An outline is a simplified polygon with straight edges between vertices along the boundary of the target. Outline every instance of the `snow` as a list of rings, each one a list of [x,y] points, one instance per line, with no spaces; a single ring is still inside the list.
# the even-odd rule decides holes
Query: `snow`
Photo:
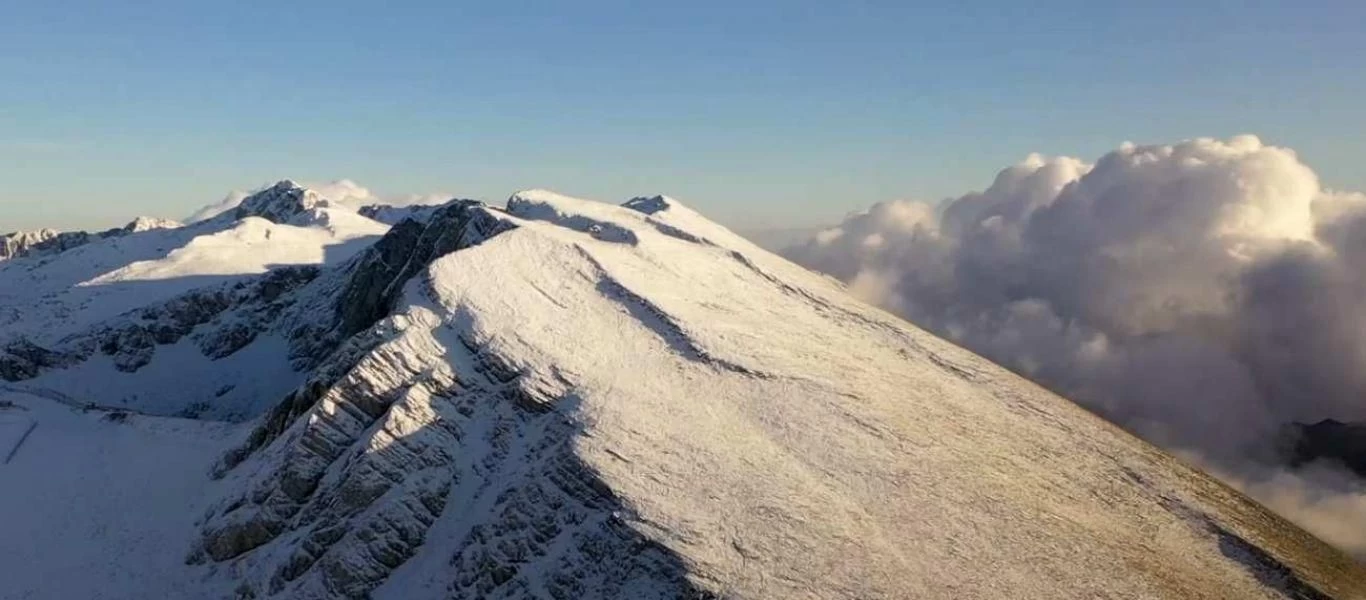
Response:
[[[198,597],[205,591],[194,570],[183,563],[194,521],[210,488],[207,474],[209,465],[229,442],[235,429],[218,423],[130,415],[118,423],[99,410],[86,413],[48,399],[30,395],[0,392],[0,402],[14,403],[0,410],[0,451],[9,439],[9,424],[23,421],[37,424],[9,463],[0,465],[0,596],[8,600],[62,598],[109,599]]]
[[[29,387],[48,390],[72,397],[98,399],[99,404],[113,408],[124,408],[165,416],[201,416],[214,419],[246,420],[260,414],[279,401],[285,392],[300,383],[306,376],[291,369],[287,344],[276,333],[259,336],[239,352],[217,359],[206,357],[188,336],[174,344],[157,347],[152,362],[130,374],[116,369],[110,357],[99,355],[66,369],[48,371],[15,387]]]
[[[930,597],[1010,593],[1029,598],[1076,596],[1080,590],[1138,597],[1159,593],[1149,572],[1116,564],[1118,558],[1138,559],[1124,541],[1141,523],[1164,532],[1151,542],[1157,555],[1183,556],[1250,598],[1268,594],[1250,574],[1213,551],[1215,546],[1154,501],[1153,490],[1114,481],[1126,468],[1150,474],[1151,484],[1178,494],[1185,472],[1172,461],[1069,404],[970,354],[852,301],[819,278],[783,273],[800,287],[785,287],[754,262],[779,262],[668,198],[644,202],[646,228],[622,209],[533,191],[509,202],[509,212],[558,226],[531,223],[476,248],[448,256],[433,266],[433,287],[442,307],[472,316],[471,331],[526,370],[566,372],[577,383],[575,417],[585,428],[576,448],[618,494],[631,499],[642,531],[697,563],[701,574],[742,597]],[[575,232],[584,220],[631,231],[635,244]],[[1102,489],[1127,508],[1116,513],[1094,497]],[[700,245],[661,223],[718,246]]]
[[[148,322],[146,310],[194,291],[249,284],[263,274],[288,265],[340,266],[386,233],[390,226],[365,217],[290,182],[282,182],[253,197],[249,208],[282,221],[230,214],[184,226],[172,221],[141,217],[111,235],[90,235],[86,244],[0,262],[0,358],[11,343],[34,344],[58,355],[77,356],[23,375],[37,387],[77,397],[97,397],[100,404],[166,415],[201,415],[213,418],[247,419],[265,410],[304,377],[291,366],[288,331],[265,331],[273,322],[269,317],[226,311],[185,338],[168,340],[163,332],[152,349],[143,329],[140,338],[120,340],[118,333]],[[227,349],[226,356],[206,350],[217,332],[244,339],[251,347]],[[130,353],[152,355],[145,364],[128,361]],[[103,344],[120,344],[120,350],[96,351]]]
[[[127,314],[202,288],[244,281],[284,265],[339,265],[370,245],[390,227],[314,197],[307,208],[290,213],[284,202],[260,207],[289,213],[289,223],[276,223],[256,216],[234,220],[230,216],[181,227],[171,227],[175,224],[142,217],[129,226],[127,235],[104,238],[53,255],[0,262],[0,348],[17,337],[58,352],[70,350],[72,340],[129,319]],[[189,335],[171,344],[159,341],[149,362],[132,373],[117,368],[113,358],[97,352],[86,361],[42,371],[30,384],[72,396],[97,399],[100,404],[165,415],[202,415],[212,418],[247,419],[265,410],[304,378],[291,367],[288,345],[280,332],[251,331],[251,345],[224,357],[209,357]],[[238,327],[229,313],[201,329]]]
[[[235,221],[219,219],[173,229],[153,229],[93,242],[50,257],[0,262],[0,335],[22,335],[40,343],[54,341],[114,316],[198,288],[262,273],[275,266],[306,264],[336,264],[350,257],[387,231],[388,226],[342,209],[320,208],[300,216],[296,224],[279,224],[253,217]]]
[[[416,204],[397,206],[379,204],[377,205],[368,205],[360,207],[358,212],[368,218],[390,225],[394,225],[405,219],[423,220],[438,208],[438,204]]]
[[[228,358],[210,361],[185,341],[157,347],[155,359],[135,373],[118,373],[104,356],[0,390],[17,407],[0,409],[0,457],[18,445],[14,460],[0,469],[0,596],[24,598],[220,597],[241,584],[264,598],[323,598],[346,594],[393,598],[602,596],[651,599],[696,590],[727,598],[1290,598],[1300,584],[1349,598],[1366,595],[1366,573],[1339,554],[1201,473],[1004,369],[851,298],[839,284],[780,259],[664,195],[613,206],[531,189],[482,214],[517,226],[435,260],[407,284],[394,312],[309,374],[288,373],[283,340],[270,334]],[[0,262],[0,307],[1,336],[17,333],[49,339],[193,286],[258,273],[280,264],[335,264],[372,242],[388,226],[323,201],[302,208],[262,206],[288,222],[222,218],[100,241],[46,259]],[[257,422],[263,445],[239,463],[220,458],[243,443],[248,426],[72,410],[70,403],[123,404],[133,390],[156,388],[189,394],[232,383],[261,410],[281,398],[268,392],[293,375],[311,406],[273,412]],[[255,525],[270,534],[249,544],[229,534]],[[217,482],[206,478],[211,466],[231,469]]]
[[[618,597],[668,597],[668,577],[591,575],[593,559],[575,550],[608,522],[624,522],[642,547],[664,548],[700,589],[734,598],[1193,597],[1280,598],[1291,593],[1284,565],[1245,548],[1268,547],[1316,584],[1363,590],[1360,568],[1209,478],[1018,376],[850,298],[838,284],[790,265],[668,198],[642,199],[617,208],[534,189],[513,196],[504,215],[519,227],[432,262],[423,281],[413,281],[387,330],[397,334],[348,375],[394,403],[378,420],[354,422],[348,382],[326,397],[245,469],[253,495],[270,496],[276,478],[306,478],[289,465],[323,460],[326,474],[300,514],[317,514],[344,498],[345,480],[369,468],[395,480],[348,525],[351,530],[396,531],[395,520],[375,517],[414,504],[409,489],[441,476],[453,479],[442,514],[430,525],[400,519],[401,527],[427,528],[427,541],[373,593],[376,598],[439,598],[463,594],[540,597],[566,573],[590,573],[587,588]],[[625,506],[548,528],[559,533],[547,540],[522,533],[525,523],[553,522],[576,505],[544,490],[548,463],[581,463]],[[306,553],[321,563],[280,597],[322,598],[334,569],[383,573],[367,554],[408,544],[397,533],[373,542],[350,538]],[[508,402],[491,401],[479,381],[504,378],[479,366],[489,360],[507,365],[534,417],[507,415]],[[268,572],[292,555],[292,537],[283,536],[242,560]],[[566,458],[554,458],[557,426],[571,422]],[[338,457],[313,452],[314,439],[351,446]],[[516,441],[499,441],[498,425],[516,422]],[[299,523],[299,538],[339,525]],[[502,583],[485,579],[490,564],[508,573]]]
[[[13,455],[27,438],[36,424],[34,420],[25,414],[6,414],[6,412],[14,412],[8,407],[4,407],[5,412],[0,412],[0,463],[7,463]]]
[[[101,286],[126,282],[171,280],[191,276],[239,275],[263,273],[273,266],[308,264],[337,264],[371,243],[387,230],[387,226],[354,214],[330,209],[318,209],[284,226],[261,218],[250,217],[237,221],[227,230],[195,237],[182,246],[171,251],[163,258],[138,261],[78,284],[78,286]]]
[[[700,575],[740,597],[940,597],[949,589],[970,597],[1011,588],[1024,597],[1055,597],[1061,578],[1072,596],[1080,588],[1140,596],[1155,592],[1139,572],[1116,578],[1115,546],[1105,547],[1105,533],[1143,515],[1106,515],[1093,503],[1048,492],[1053,485],[1080,492],[1120,466],[1102,456],[1076,455],[1077,433],[1060,434],[1043,419],[1023,419],[978,385],[953,376],[930,361],[909,362],[899,351],[926,354],[909,332],[865,308],[819,296],[835,290],[815,288],[811,295],[781,292],[771,281],[723,248],[709,248],[631,224],[635,217],[613,208],[534,193],[509,204],[509,212],[569,224],[571,230],[531,223],[470,250],[451,255],[432,266],[433,289],[441,306],[472,318],[469,328],[486,344],[531,372],[555,369],[577,382],[575,419],[584,425],[576,449],[638,513],[637,528],[697,563]],[[1116,436],[1075,408],[1035,390],[1031,398],[1050,414],[1062,412],[1091,436]],[[578,234],[587,220],[627,227],[640,241],[632,245]],[[1174,532],[1170,552],[1201,555],[1197,539]],[[1247,575],[1222,567],[1254,597],[1260,587]],[[1023,565],[1045,559],[1052,576],[1040,577]],[[720,229],[691,228],[696,237],[727,238]],[[1148,468],[1137,444],[1128,444],[1134,466]],[[1052,519],[1061,525],[1041,531],[1033,524]],[[1150,516],[1158,518],[1162,510],[1150,502]]]

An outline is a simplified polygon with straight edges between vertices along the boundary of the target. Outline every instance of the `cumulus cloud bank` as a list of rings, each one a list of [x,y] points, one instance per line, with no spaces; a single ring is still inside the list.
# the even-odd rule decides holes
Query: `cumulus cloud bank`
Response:
[[[446,202],[455,196],[444,194],[417,194],[383,197],[349,179],[343,179],[324,183],[300,182],[302,186],[313,190],[334,203],[355,209],[368,205],[379,204],[394,206],[403,206],[437,204]],[[190,223],[202,221],[237,207],[252,191],[235,190],[231,192],[220,201],[201,208],[185,220]]]
[[[1325,488],[1305,478],[1265,469],[1281,426],[1293,421],[1366,421],[1366,268],[1366,194],[1328,191],[1292,150],[1267,145],[1252,135],[1225,140],[1197,139],[1170,145],[1124,145],[1091,164],[1075,158],[1033,155],[1000,173],[989,188],[935,205],[913,201],[882,202],[784,252],[793,260],[843,279],[858,294],[1052,388],[1161,445],[1186,452],[1325,538],[1360,552],[1366,541],[1325,529],[1335,522],[1316,508],[1357,515],[1351,522],[1366,522],[1366,503],[1361,496],[1319,495]]]

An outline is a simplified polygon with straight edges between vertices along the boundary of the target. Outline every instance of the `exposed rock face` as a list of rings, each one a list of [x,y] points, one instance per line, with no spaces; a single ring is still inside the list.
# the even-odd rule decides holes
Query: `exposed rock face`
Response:
[[[1315,461],[1324,460],[1338,463],[1362,477],[1366,477],[1366,424],[1341,422],[1330,419],[1311,424],[1295,423],[1287,428],[1285,443],[1286,457],[1294,467]]]
[[[393,206],[381,204],[374,204],[360,207],[358,213],[373,220],[391,225],[395,225],[404,220],[409,219],[424,221],[443,205],[425,205]]]
[[[212,418],[251,418],[211,470],[216,482],[195,529],[183,574],[204,596],[260,599],[391,598],[755,598],[1340,598],[1366,597],[1366,573],[1348,558],[1202,474],[989,362],[851,299],[841,287],[766,253],[666,196],[642,197],[619,208],[531,190],[512,197],[505,212],[466,200],[407,212],[383,235],[323,266],[291,266],[155,296],[157,302],[35,342],[13,335],[0,343],[0,377],[32,385],[70,374],[106,384],[132,380],[134,394],[171,387],[170,395],[201,395]],[[333,212],[316,195],[286,180],[261,192],[205,228],[285,222],[332,228],[356,217]],[[214,410],[265,399],[243,414]]]
[[[142,216],[135,219],[121,229],[126,233],[136,233],[158,229],[171,229],[181,227],[184,225],[176,220]]]
[[[480,202],[470,200],[459,200],[436,209],[421,220],[407,219],[397,224],[367,252],[359,258],[353,275],[338,300],[341,335],[348,336],[363,330],[391,312],[395,300],[409,279],[424,269],[436,258],[474,244],[513,227],[511,223],[494,218]]]
[[[108,356],[116,370],[134,374],[151,364],[160,348],[190,340],[202,355],[214,361],[234,355],[265,334],[277,333],[288,341],[288,358],[293,369],[300,374],[316,367],[344,341],[388,315],[404,284],[435,257],[476,242],[512,225],[491,217],[476,201],[458,201],[420,213],[424,220],[405,219],[372,246],[334,269],[315,266],[278,267],[262,275],[228,284],[212,285],[125,314],[63,339],[45,348],[20,337],[0,347],[0,380],[17,381],[32,379],[47,371],[68,368],[98,356]],[[284,181],[244,201],[251,215],[287,219],[305,210],[314,203],[313,192]],[[211,406],[222,401],[203,397],[196,405],[208,404],[208,414],[233,418],[244,416],[238,409]],[[204,415],[205,406],[192,411]]]
[[[257,598],[601,598],[1150,597],[1349,598],[1366,589],[1366,576],[1349,560],[1223,487],[996,366],[845,300],[822,280],[758,255],[720,228],[696,223],[668,198],[632,201],[631,212],[570,203],[546,192],[513,198],[507,214],[471,203],[448,204],[425,221],[402,221],[334,283],[336,317],[301,338],[344,340],[216,468],[226,493],[204,518],[192,560],[233,579],[241,596]]]
[[[324,205],[327,201],[321,195],[290,180],[282,180],[272,186],[248,196],[231,213],[234,220],[250,217],[258,217],[277,223],[287,223],[294,216]]]
[[[514,225],[493,217],[480,202],[458,199],[422,215],[423,219],[408,218],[393,226],[387,234],[347,264],[343,269],[344,277],[337,278],[333,292],[326,297],[327,310],[335,315],[334,319],[309,321],[300,319],[300,325],[289,333],[293,347],[292,356],[301,370],[315,365],[343,340],[370,327],[389,314],[408,280],[423,269],[435,258],[460,248],[475,244]]]
[[[11,259],[52,255],[102,239],[121,236],[156,229],[180,227],[179,223],[175,221],[145,217],[139,217],[123,227],[99,232],[87,232],[83,231],[61,232],[50,229],[44,229],[0,235],[0,261]]]
[[[41,229],[36,231],[14,232],[0,236],[0,260],[23,256],[46,244],[56,248],[64,244],[55,241],[62,233],[51,229]],[[75,236],[69,235],[68,240],[74,240]]]
[[[628,509],[571,449],[576,426],[553,407],[569,395],[565,382],[529,378],[494,353],[460,338],[455,361],[416,361],[415,357],[432,356],[431,345],[457,341],[399,335],[366,352],[338,352],[336,363],[363,357],[335,383],[316,378],[298,391],[254,434],[249,446],[272,445],[256,458],[251,478],[206,519],[202,554],[217,562],[260,551],[243,559],[260,578],[247,584],[259,594],[293,598],[364,598],[414,555],[449,504],[477,512],[468,521],[440,534],[455,537],[448,568],[450,597],[523,597],[540,588],[551,598],[710,598],[688,581],[684,562],[667,549],[640,536],[621,520]],[[248,447],[225,458],[225,469],[246,457]],[[400,323],[395,320],[357,338],[371,338]],[[329,363],[321,372],[336,373],[341,365]]]
[[[158,346],[174,344],[191,335],[204,355],[211,358],[223,358],[239,350],[274,323],[285,307],[293,301],[292,297],[281,300],[282,296],[307,284],[319,275],[319,268],[311,266],[279,268],[254,279],[196,290],[161,303],[154,304],[60,341],[55,349],[44,349],[21,338],[0,349],[0,379],[11,381],[31,379],[47,369],[69,367],[98,353],[109,356],[119,371],[136,372],[151,361]],[[217,327],[199,328],[229,314]]]
[[[24,338],[9,341],[0,351],[0,380],[11,381],[18,381],[35,377],[42,369],[63,367],[79,360],[79,358],[39,347]]]
[[[258,466],[237,496],[229,497],[206,518],[203,545],[191,559],[221,561],[243,557],[261,577],[245,584],[255,592],[294,598],[365,597],[416,552],[448,503],[480,508],[481,518],[462,526],[450,566],[449,594],[456,597],[508,597],[529,593],[533,584],[553,598],[705,598],[710,596],[689,582],[683,562],[670,551],[639,536],[619,519],[626,508],[571,449],[576,426],[552,409],[568,392],[565,381],[526,377],[502,357],[463,337],[441,340],[393,333],[417,314],[387,319],[349,340],[255,430],[246,445],[225,457],[218,473],[227,474],[255,451]],[[337,307],[339,332],[362,330],[386,315],[406,281],[442,255],[467,247],[516,226],[473,201],[456,201],[435,211],[423,222],[405,219],[359,260]],[[458,358],[431,353],[432,346],[452,344]],[[247,554],[271,544],[293,548]],[[642,596],[636,584],[643,581],[652,594]],[[529,444],[521,440],[528,430],[536,432]]]

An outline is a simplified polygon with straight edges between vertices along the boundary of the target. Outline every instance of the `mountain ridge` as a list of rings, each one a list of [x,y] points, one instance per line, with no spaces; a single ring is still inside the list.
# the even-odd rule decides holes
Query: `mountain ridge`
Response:
[[[172,220],[149,217],[139,217],[121,227],[97,232],[75,231],[60,231],[47,228],[29,231],[18,231],[0,235],[0,261],[35,256],[56,254],[96,240],[114,237],[156,229],[168,229],[180,227],[181,223]]]
[[[273,325],[295,350],[273,351],[299,378],[278,381],[272,407],[241,425],[220,450],[204,493],[189,503],[201,514],[182,542],[192,563],[167,580],[213,597],[526,597],[707,598],[1029,597],[1356,598],[1366,595],[1366,576],[1353,561],[1205,475],[990,362],[850,298],[836,283],[769,254],[667,196],[637,198],[615,207],[532,189],[512,195],[505,210],[460,200],[404,218],[343,260],[315,266],[308,280],[224,309],[242,315],[294,298],[273,311]],[[267,212],[288,221],[317,207]],[[259,287],[272,270],[237,281]]]

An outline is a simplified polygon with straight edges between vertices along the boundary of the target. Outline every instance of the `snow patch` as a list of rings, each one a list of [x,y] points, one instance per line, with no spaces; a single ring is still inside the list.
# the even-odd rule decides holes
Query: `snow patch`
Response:
[[[0,464],[0,584],[4,598],[84,598],[95,599],[220,597],[228,591],[206,589],[194,569],[184,564],[183,555],[191,540],[188,534],[211,488],[206,469],[235,433],[234,428],[208,422],[147,417],[99,411],[82,412],[44,398],[0,392],[0,428],[0,460],[14,422],[36,424],[8,463]]]

